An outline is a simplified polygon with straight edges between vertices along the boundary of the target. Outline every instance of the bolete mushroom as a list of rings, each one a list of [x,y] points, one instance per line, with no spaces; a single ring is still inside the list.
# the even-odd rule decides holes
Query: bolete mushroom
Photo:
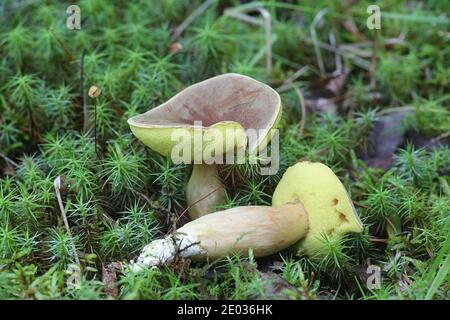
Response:
[[[319,163],[301,162],[290,167],[283,176],[276,188],[273,198],[274,206],[256,206],[238,207],[216,212],[199,218],[186,224],[176,232],[163,239],[155,240],[145,247],[138,259],[132,266],[135,271],[145,267],[156,266],[170,262],[177,256],[199,260],[220,258],[236,252],[246,256],[251,248],[255,257],[268,256],[300,242],[307,249],[306,253],[310,254],[323,249],[318,238],[321,232],[326,232],[333,237],[340,237],[349,232],[362,232],[362,225],[346,192],[341,182],[327,166]]]
[[[316,163],[305,161],[296,164],[287,169],[275,190],[272,199],[272,206],[277,207],[283,206],[287,203],[293,203],[300,200],[308,214],[309,230],[306,236],[299,244],[299,249],[305,253],[311,255],[321,255],[327,249],[324,245],[324,234],[330,239],[339,238],[348,233],[352,232],[359,233],[363,231],[363,226],[360,220],[353,204],[345,188],[339,179],[330,168],[321,163]]]
[[[276,126],[281,116],[281,99],[277,92],[268,86],[249,77],[237,74],[223,74],[193,85],[185,89],[163,104],[143,114],[130,118],[128,122],[133,133],[136,137],[153,150],[165,156],[177,157],[187,163],[194,162],[193,172],[187,186],[186,195],[190,215],[193,220],[205,214],[213,212],[216,205],[224,204],[225,191],[218,176],[216,164],[228,154],[245,149],[249,152],[264,148],[272,136],[271,130]],[[258,130],[257,139],[247,139],[247,129]],[[185,143],[181,145],[190,147],[180,151],[180,139]]]

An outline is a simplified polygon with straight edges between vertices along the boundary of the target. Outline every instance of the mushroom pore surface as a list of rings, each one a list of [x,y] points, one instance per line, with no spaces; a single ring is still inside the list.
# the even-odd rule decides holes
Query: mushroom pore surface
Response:
[[[249,77],[232,73],[217,76],[193,85],[185,89],[163,104],[143,114],[130,118],[128,122],[136,136],[147,144],[156,138],[160,144],[162,139],[167,139],[166,144],[170,142],[170,135],[159,133],[152,134],[148,129],[170,129],[170,133],[176,128],[190,128],[200,121],[203,128],[219,128],[240,125],[244,130],[255,129],[260,132],[257,141],[249,141],[248,149],[252,150],[263,143],[270,130],[277,124],[281,111],[281,100],[277,92],[270,87]],[[151,143],[152,148],[157,144]],[[161,147],[155,149],[162,149]]]

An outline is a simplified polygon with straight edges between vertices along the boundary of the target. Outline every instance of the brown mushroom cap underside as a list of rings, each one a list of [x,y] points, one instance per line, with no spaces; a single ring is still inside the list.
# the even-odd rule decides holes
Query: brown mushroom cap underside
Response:
[[[251,129],[262,130],[258,140],[261,141],[275,124],[281,109],[281,99],[277,92],[267,85],[246,76],[231,73],[214,77],[188,87],[163,104],[145,113],[129,119],[129,124],[138,127],[147,128],[170,127],[186,127],[193,126],[197,121],[201,121],[203,127],[209,127],[219,122],[232,121],[239,123],[245,129]],[[250,150],[255,146],[249,146]]]

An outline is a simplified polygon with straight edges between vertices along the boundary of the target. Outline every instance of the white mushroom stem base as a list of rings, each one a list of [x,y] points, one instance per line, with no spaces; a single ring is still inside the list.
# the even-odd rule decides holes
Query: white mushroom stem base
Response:
[[[267,256],[282,250],[290,246],[305,237],[308,231],[308,216],[302,204],[298,202],[288,204],[278,207],[258,206],[238,207],[206,215],[186,224],[175,233],[163,239],[156,240],[145,246],[137,261],[132,263],[132,270],[138,271],[144,268],[157,266],[172,262],[177,257],[190,258],[195,260],[218,259],[237,252],[245,257],[251,248],[255,257]]]
[[[187,204],[189,208],[189,215],[192,220],[196,219],[206,214],[214,212],[216,206],[224,204],[226,191],[218,176],[217,165],[215,164],[194,164],[192,174],[188,183],[186,193]]]
[[[176,256],[183,257],[183,258],[205,254],[205,250],[201,247],[195,239],[190,239],[186,236],[178,237],[180,236],[173,236],[171,237],[167,237],[163,239],[154,240],[143,248],[142,252],[138,258],[137,262],[132,262],[132,270],[136,272],[140,271],[148,267],[154,267],[166,264],[172,262]]]

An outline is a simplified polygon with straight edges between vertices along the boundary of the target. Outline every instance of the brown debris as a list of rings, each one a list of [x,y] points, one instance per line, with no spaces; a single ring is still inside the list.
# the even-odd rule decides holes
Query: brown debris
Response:
[[[121,269],[121,264],[118,262],[113,262],[106,265],[102,265],[102,273],[104,288],[104,290],[106,294],[114,299],[118,299],[119,295],[119,291],[117,283],[117,270]]]
[[[263,283],[264,297],[262,297],[266,299],[277,300],[287,300],[298,299],[302,294],[296,287],[292,285],[284,279],[279,275],[273,272],[262,273],[261,271],[259,277]]]

